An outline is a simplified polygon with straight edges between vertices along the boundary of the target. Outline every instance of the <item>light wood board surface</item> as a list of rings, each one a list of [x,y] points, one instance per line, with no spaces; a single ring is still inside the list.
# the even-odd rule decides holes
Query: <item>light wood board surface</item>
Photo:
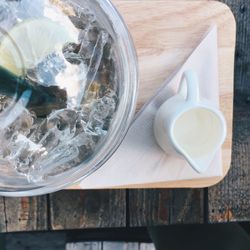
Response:
[[[221,109],[226,117],[228,129],[227,138],[222,151],[224,173],[224,177],[227,173],[230,167],[231,159],[232,134],[233,100],[234,78],[234,59],[236,28],[235,20],[231,11],[227,6],[221,3],[212,1],[154,1],[142,0],[138,1],[130,0],[117,0],[113,2],[122,15],[129,28],[137,50],[139,65],[139,74],[140,78],[139,91],[137,110],[156,92],[158,88],[164,81],[168,77],[181,65],[199,43],[211,24],[217,24],[218,28],[219,64],[220,98]],[[206,179],[161,183],[156,183],[145,186],[129,186],[129,188],[186,187],[204,187],[211,186],[219,182],[222,178],[210,178]],[[72,188],[78,188],[77,186]]]

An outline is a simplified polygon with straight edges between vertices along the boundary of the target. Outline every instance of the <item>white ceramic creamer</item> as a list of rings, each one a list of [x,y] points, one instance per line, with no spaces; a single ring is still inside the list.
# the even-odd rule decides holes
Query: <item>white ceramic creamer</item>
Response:
[[[208,101],[200,98],[199,89],[199,84],[197,76],[195,72],[191,70],[184,72],[180,85],[178,93],[163,104],[157,112],[154,124],[154,131],[155,137],[160,147],[167,153],[186,159],[193,169],[199,173],[202,173],[206,171],[210,165],[216,153],[223,143],[226,136],[226,123],[222,113]]]

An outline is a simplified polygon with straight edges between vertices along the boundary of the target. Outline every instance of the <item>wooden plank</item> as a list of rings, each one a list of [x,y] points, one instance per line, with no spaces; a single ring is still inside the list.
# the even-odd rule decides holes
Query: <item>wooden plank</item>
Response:
[[[0,233],[5,232],[6,232],[7,228],[6,227],[6,223],[5,208],[5,199],[4,197],[0,197]]]
[[[233,146],[232,167],[228,175],[222,183],[209,189],[209,221],[212,222],[241,221],[250,220],[250,147],[250,111],[249,107],[250,99],[250,72],[249,68],[250,62],[250,25],[250,5],[248,1],[240,0],[225,0],[224,2],[230,6],[237,20],[237,40],[236,57],[235,80],[235,91],[234,114],[234,129]]]
[[[162,190],[129,190],[129,218],[130,226],[143,226],[164,225],[186,223],[203,223],[204,219],[204,209],[203,205],[204,201],[204,195],[202,189],[189,190],[191,189],[175,190]]]
[[[102,191],[63,191],[50,195],[50,203],[51,225],[52,229],[56,230],[61,229],[74,229],[98,227],[122,227],[126,225],[126,195],[125,191],[117,190],[104,190]]]
[[[139,243],[133,242],[135,243],[127,242],[81,242],[77,243],[68,243],[66,246],[66,250],[155,250],[155,248],[154,244],[144,243]]]
[[[104,249],[102,247],[102,242],[81,242],[77,243],[70,243],[66,244],[66,250],[100,250]]]
[[[131,227],[138,226],[164,225],[169,224],[169,220],[170,212],[169,206],[171,201],[171,190],[129,190],[129,222]]]
[[[117,242],[103,242],[103,250],[139,250],[139,243],[133,243]]]
[[[193,189],[195,190],[186,189],[180,190],[182,189],[176,189],[172,190],[172,199],[170,209],[170,216],[169,218],[170,224],[189,224],[204,223],[204,190],[200,189]]]
[[[48,229],[47,222],[48,218],[47,213],[47,196],[37,196],[39,197],[9,198],[5,198],[5,208],[4,208],[6,219],[6,231],[10,232],[25,231],[39,231]]]
[[[4,248],[1,248],[1,250],[53,250],[65,250],[66,241],[66,237],[65,233],[45,232],[47,233],[27,233],[9,234],[5,234],[5,244]]]
[[[139,246],[139,250],[155,250],[156,249],[154,244],[153,243],[149,244],[150,243],[140,243]]]

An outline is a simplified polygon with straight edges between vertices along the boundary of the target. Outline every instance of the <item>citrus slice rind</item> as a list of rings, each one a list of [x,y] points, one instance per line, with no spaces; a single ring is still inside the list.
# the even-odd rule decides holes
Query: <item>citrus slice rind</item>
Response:
[[[24,70],[28,69],[33,68],[43,60],[47,56],[51,53],[55,52],[62,49],[63,45],[68,42],[75,42],[76,38],[72,37],[68,31],[60,23],[52,21],[47,18],[37,18],[35,19],[29,19],[22,22],[13,27],[9,32],[5,35],[0,43],[0,66],[4,67],[13,73],[17,75],[21,75]]]

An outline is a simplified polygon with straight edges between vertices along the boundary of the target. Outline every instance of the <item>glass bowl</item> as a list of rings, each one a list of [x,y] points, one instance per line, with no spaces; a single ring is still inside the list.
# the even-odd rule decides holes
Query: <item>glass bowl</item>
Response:
[[[6,1],[0,1],[0,132],[1,145],[0,150],[0,195],[9,196],[34,196],[54,192],[79,182],[102,166],[113,154],[122,141],[133,118],[136,103],[138,70],[135,49],[126,25],[117,11],[109,0],[43,0],[31,1],[27,0],[13,1]]]

